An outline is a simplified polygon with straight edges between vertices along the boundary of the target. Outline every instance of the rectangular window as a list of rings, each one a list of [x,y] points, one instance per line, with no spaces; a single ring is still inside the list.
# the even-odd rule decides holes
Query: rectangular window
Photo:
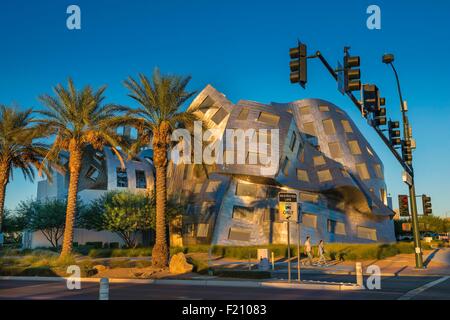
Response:
[[[361,179],[366,180],[370,179],[370,176],[367,167],[365,163],[358,163],[360,164],[356,164],[356,168],[359,175]]]
[[[366,239],[376,241],[377,239],[377,233],[376,229],[366,227],[358,226],[357,227],[357,237],[362,239]]]
[[[344,132],[349,133],[353,133],[353,130],[348,120],[341,120],[342,125],[344,129]]]
[[[237,118],[237,120],[247,120],[249,112],[249,109],[247,108],[243,108],[240,112]]]
[[[199,225],[198,223],[197,236],[198,237],[207,237],[208,234],[209,224],[200,223]]]
[[[290,143],[289,147],[291,151],[294,151],[295,146],[297,138],[297,136],[295,132],[292,132],[291,140]]]
[[[300,113],[301,115],[305,115],[310,114],[310,106],[302,106],[304,107],[300,107]]]
[[[228,112],[223,108],[219,108],[219,110],[212,116],[211,120],[218,125],[219,124],[221,123],[228,114]]]
[[[374,167],[377,178],[383,179],[383,174],[382,169],[380,164],[376,164],[375,166],[374,164]]]
[[[324,164],[326,164],[325,160],[323,156],[317,156],[313,157],[314,166],[326,165]]]
[[[188,236],[193,237],[195,233],[194,234],[195,230],[195,225],[193,224],[188,224],[184,225],[184,234]]]
[[[260,112],[258,119],[259,122],[262,122],[272,126],[277,126],[280,118],[279,116],[266,112]]]
[[[298,169],[297,170],[297,179],[301,181],[308,182],[309,182],[309,178],[308,174],[306,170]]]
[[[336,133],[333,121],[332,119],[327,119],[322,121],[323,122],[324,130],[325,134],[330,135],[334,135]]]
[[[320,170],[322,171],[318,171],[317,173],[319,181],[320,182],[325,182],[330,181],[332,180],[332,176],[330,170]]]
[[[349,140],[348,143],[350,150],[353,155],[359,155],[361,154],[361,150],[360,148],[357,140]]]
[[[338,158],[342,157],[342,154],[339,142],[331,142],[333,143],[329,143],[329,148],[331,157],[334,158]]]
[[[214,100],[212,100],[209,96],[207,97],[206,97],[200,105],[198,109],[200,112],[205,113],[209,110],[208,109],[214,105]]]
[[[258,185],[249,183],[242,183],[238,182],[236,186],[236,195],[242,197],[254,197],[258,196]]]
[[[88,170],[86,174],[86,177],[92,180],[92,181],[96,182],[100,174],[100,172],[95,166],[91,165]]]
[[[140,170],[136,170],[135,172],[136,176],[136,188],[146,189],[146,179],[145,172]]]
[[[319,110],[322,112],[326,112],[330,111],[329,107],[325,105],[321,105],[320,107],[319,105]]]
[[[233,206],[233,210],[232,217],[233,219],[248,220],[250,221],[253,220],[254,210],[254,208],[247,207],[241,206]]]
[[[282,171],[285,176],[289,176],[288,175],[290,164],[290,160],[286,157],[285,156],[282,166]]]
[[[329,233],[334,234],[342,235],[346,235],[345,226],[346,225],[342,222],[339,222],[334,220],[328,219],[327,224],[327,229]]]
[[[305,213],[303,213],[302,216],[302,225],[305,227],[313,228],[317,228],[317,216],[313,214]]]
[[[387,204],[387,197],[386,190],[382,188],[380,190],[380,199],[386,206]]]
[[[126,169],[118,168],[116,169],[117,187],[122,187],[127,188],[128,186],[128,182],[127,173]]]
[[[304,132],[310,135],[315,136],[316,136],[316,133],[315,129],[314,122],[307,122],[309,123],[304,123],[303,126]]]
[[[251,235],[250,231],[244,229],[234,228],[230,228],[228,239],[231,240],[242,241],[246,241],[246,242],[250,241],[250,235]]]
[[[301,192],[303,193],[300,193],[300,201],[305,202],[309,202],[316,203],[318,202],[319,196],[317,194],[305,193]]]

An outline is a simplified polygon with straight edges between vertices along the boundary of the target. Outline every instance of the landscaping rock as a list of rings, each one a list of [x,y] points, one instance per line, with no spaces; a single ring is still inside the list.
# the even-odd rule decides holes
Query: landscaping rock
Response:
[[[94,267],[93,265],[93,269],[97,270],[97,272],[101,272],[107,270],[108,268],[106,266],[102,265],[95,265]]]
[[[186,259],[185,255],[181,252],[176,254],[171,258],[169,266],[169,272],[173,274],[180,274],[192,272],[193,268],[193,265],[189,264]]]

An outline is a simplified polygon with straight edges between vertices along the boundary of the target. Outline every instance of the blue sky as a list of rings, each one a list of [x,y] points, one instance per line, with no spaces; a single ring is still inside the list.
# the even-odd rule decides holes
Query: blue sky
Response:
[[[127,77],[141,72],[150,73],[156,65],[165,73],[190,74],[193,78],[190,89],[201,90],[208,82],[224,93],[233,102],[244,99],[266,102],[286,102],[309,97],[326,99],[342,107],[350,114],[384,162],[389,193],[394,197],[394,204],[399,193],[407,193],[407,188],[401,180],[401,168],[372,129],[368,126],[348,99],[338,93],[335,83],[318,61],[310,61],[307,90],[289,84],[288,49],[293,46],[298,38],[307,43],[309,52],[320,50],[333,65],[342,58],[343,46],[351,46],[351,52],[361,56],[362,82],[377,84],[387,101],[388,117],[400,118],[398,98],[393,75],[390,69],[381,63],[381,55],[386,52],[395,53],[396,66],[400,76],[404,98],[408,101],[410,119],[418,147],[414,154],[417,194],[426,193],[431,195],[435,214],[450,213],[450,172],[449,165],[450,147],[450,65],[448,53],[450,49],[450,2],[444,0],[422,1],[283,1],[191,0],[187,1],[99,0],[79,1],[52,0],[26,1],[17,0],[0,2],[0,103],[40,108],[37,98],[41,93],[50,93],[52,86],[72,76],[79,86],[90,83],[95,86],[108,85],[107,95],[108,101],[132,105],[121,82]],[[23,180],[20,172],[15,172],[13,183],[8,184],[6,206],[13,209],[18,201],[35,196],[36,185]],[[82,13],[82,30],[71,31],[66,28],[66,8],[71,4],[79,5]],[[371,3],[381,7],[381,30],[369,30],[366,26],[366,9]]]

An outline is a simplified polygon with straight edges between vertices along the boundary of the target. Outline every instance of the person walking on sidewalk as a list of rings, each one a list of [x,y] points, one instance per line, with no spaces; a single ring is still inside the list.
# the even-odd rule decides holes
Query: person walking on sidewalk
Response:
[[[324,241],[322,240],[320,240],[318,247],[319,260],[318,263],[321,264],[326,264],[326,259],[324,253],[325,255]]]
[[[308,261],[309,265],[312,265],[312,261],[313,257],[312,252],[312,248],[310,238],[310,236],[307,236],[306,239],[304,246]]]

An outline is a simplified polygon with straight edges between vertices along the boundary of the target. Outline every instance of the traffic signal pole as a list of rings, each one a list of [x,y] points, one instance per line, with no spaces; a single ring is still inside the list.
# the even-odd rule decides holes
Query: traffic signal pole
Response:
[[[409,190],[409,194],[411,210],[412,224],[413,233],[415,250],[415,258],[416,268],[420,269],[424,268],[423,261],[423,256],[421,247],[419,227],[418,218],[416,198],[414,179],[414,173],[411,161],[410,168],[410,173],[411,181],[407,182]],[[400,102],[400,106],[402,114],[403,124],[403,135],[404,141],[410,141],[409,128],[409,123],[408,118],[406,112],[406,108],[405,103],[403,99],[398,74],[391,60],[389,64],[393,70],[396,80],[397,86]]]
[[[414,173],[412,164],[407,164],[402,157],[392,145],[389,140],[378,127],[372,126],[379,136],[383,141],[411,179],[407,182],[409,189],[410,204],[411,208],[412,224],[414,239],[416,268],[420,269],[424,268],[420,239],[418,218],[414,179]],[[403,121],[404,141],[410,141],[409,132],[409,124],[401,91],[400,84],[397,72],[391,61],[390,64],[395,75],[400,99]],[[310,58],[318,58],[336,81],[338,81],[338,77],[337,73],[323,56],[319,50],[312,56],[307,57]],[[352,92],[346,92],[346,94],[351,100],[361,112],[363,107],[360,101],[354,96]]]

